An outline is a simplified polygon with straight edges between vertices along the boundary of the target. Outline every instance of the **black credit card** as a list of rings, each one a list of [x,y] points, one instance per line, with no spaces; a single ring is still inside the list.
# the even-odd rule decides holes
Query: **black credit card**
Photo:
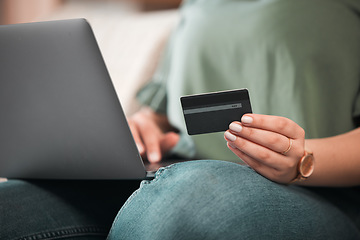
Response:
[[[240,89],[236,90],[232,90],[185,96],[180,98],[187,129],[189,135],[203,134],[208,133],[225,131],[229,129],[229,124],[234,121],[240,121],[241,117],[246,113],[252,113],[252,110],[250,102],[249,94],[247,89]]]

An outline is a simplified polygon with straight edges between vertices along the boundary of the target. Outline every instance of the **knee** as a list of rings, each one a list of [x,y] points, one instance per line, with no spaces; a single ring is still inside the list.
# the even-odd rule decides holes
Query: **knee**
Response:
[[[109,236],[123,236],[127,239],[142,239],[145,233],[152,239],[220,239],[225,230],[229,239],[238,236],[240,229],[253,229],[255,222],[251,219],[258,218],[265,210],[272,211],[274,209],[267,209],[267,205],[262,203],[277,201],[271,199],[275,194],[269,189],[264,186],[270,183],[269,181],[248,168],[234,163],[219,161],[207,161],[203,160],[174,165],[167,169],[160,171],[154,180],[143,184],[139,191],[135,193],[120,211]]]
[[[324,202],[313,197],[307,192],[271,182],[248,168],[234,163],[219,161],[207,161],[201,160],[174,165],[159,172],[154,180],[143,183],[140,189],[134,193],[120,211],[112,227],[108,240],[117,239],[257,239],[278,239],[285,238],[302,239],[306,238],[323,239],[338,233],[331,230],[337,226],[345,230],[348,222],[340,213]]]

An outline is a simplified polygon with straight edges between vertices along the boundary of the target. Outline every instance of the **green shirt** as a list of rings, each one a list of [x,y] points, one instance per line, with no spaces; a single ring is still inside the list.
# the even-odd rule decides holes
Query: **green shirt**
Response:
[[[181,10],[181,21],[173,33],[163,57],[163,60],[151,82],[138,93],[138,99],[158,112],[167,114],[172,125],[179,129],[182,134],[181,141],[174,151],[191,157],[195,154],[197,158],[218,159],[238,162],[240,160],[227,147],[222,132],[188,137],[179,98],[184,95],[243,88],[248,88],[254,113],[276,115],[290,118],[306,130],[306,138],[321,138],[341,134],[356,128],[354,119],[360,116],[360,20],[355,11],[360,11],[360,0],[327,0],[295,1],[282,0],[244,1],[186,1]]]

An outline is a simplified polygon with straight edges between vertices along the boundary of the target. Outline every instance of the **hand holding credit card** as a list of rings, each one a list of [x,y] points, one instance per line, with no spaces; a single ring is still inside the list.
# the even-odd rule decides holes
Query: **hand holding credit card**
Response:
[[[203,134],[208,133],[225,131],[229,128],[229,124],[234,121],[239,121],[244,114],[252,112],[248,90],[246,89],[240,89],[234,90],[216,92],[186,96],[180,97],[187,129],[189,135]]]

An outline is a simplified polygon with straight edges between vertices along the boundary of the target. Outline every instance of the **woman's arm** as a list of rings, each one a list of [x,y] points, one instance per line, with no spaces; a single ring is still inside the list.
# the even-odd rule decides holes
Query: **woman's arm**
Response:
[[[310,178],[301,185],[339,186],[345,186],[360,185],[360,128],[356,129],[344,134],[322,139],[309,139],[305,141],[305,146],[314,152],[316,163],[314,172]]]
[[[271,180],[281,183],[289,183],[297,176],[298,172],[297,166],[305,151],[305,146],[314,153],[315,163],[315,168],[313,174],[305,181],[298,183],[302,185],[323,186],[347,186],[360,185],[360,128],[345,134],[329,138],[305,140],[305,132],[301,127],[289,119],[282,117],[253,114],[247,114],[242,118],[242,122],[234,122],[230,124],[230,128],[225,134],[225,138],[228,142],[228,146],[232,151],[257,172]],[[287,151],[291,143],[291,149]]]

